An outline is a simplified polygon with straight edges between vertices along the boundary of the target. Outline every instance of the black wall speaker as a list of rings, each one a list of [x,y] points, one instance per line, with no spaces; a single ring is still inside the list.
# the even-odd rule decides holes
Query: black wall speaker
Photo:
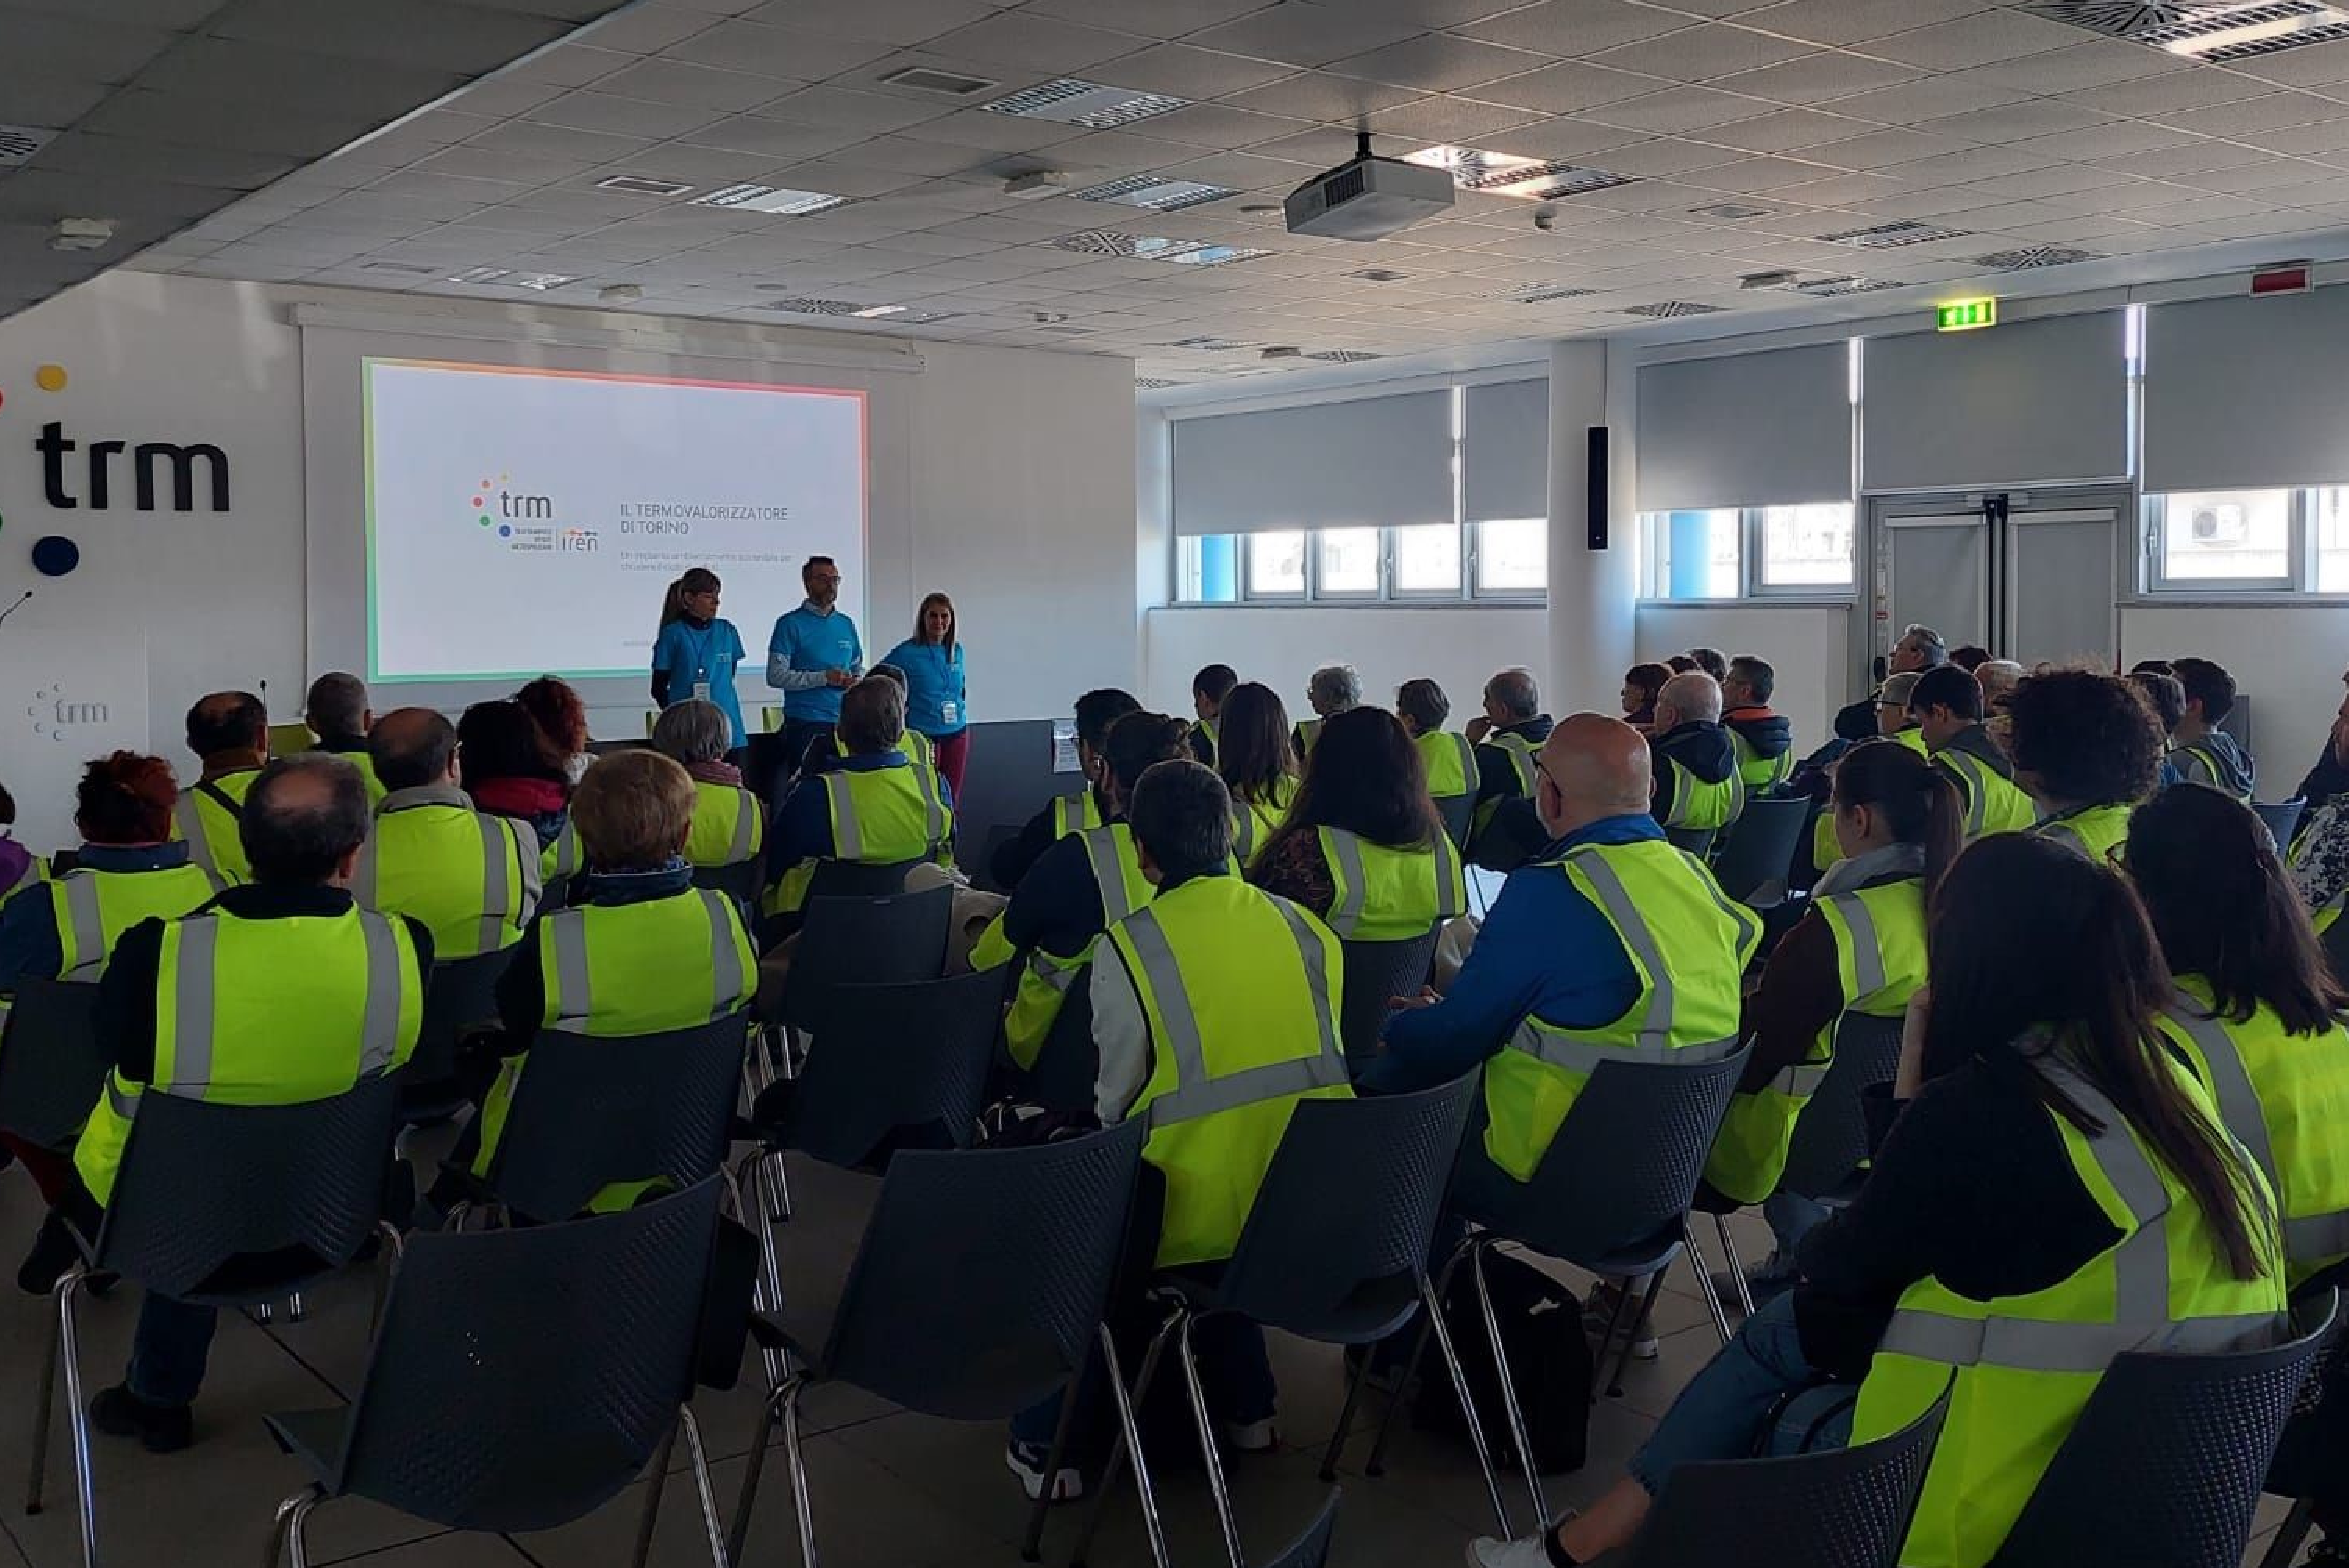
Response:
[[[1604,425],[1589,427],[1587,430],[1586,507],[1588,550],[1597,551],[1609,549],[1609,429]]]

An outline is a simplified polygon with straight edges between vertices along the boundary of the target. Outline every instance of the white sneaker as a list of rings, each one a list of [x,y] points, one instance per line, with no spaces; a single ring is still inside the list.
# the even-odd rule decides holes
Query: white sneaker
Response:
[[[1537,1534],[1513,1540],[1482,1537],[1473,1539],[1466,1551],[1465,1559],[1468,1568],[1549,1568],[1549,1560],[1543,1538]]]
[[[1224,1433],[1228,1445],[1237,1452],[1251,1454],[1268,1452],[1278,1446],[1278,1433],[1273,1418],[1268,1418],[1257,1421],[1246,1423],[1225,1422]]]
[[[1032,1501],[1041,1499],[1046,1480],[1044,1467],[1049,1458],[1049,1449],[1037,1445],[1015,1440],[1008,1443],[1004,1453],[1008,1469],[1019,1479],[1027,1497]],[[1054,1476],[1051,1501],[1063,1503],[1081,1498],[1084,1490],[1081,1476],[1077,1469],[1063,1466]]]
[[[1615,1310],[1615,1304],[1626,1288],[1603,1280],[1595,1284],[1584,1311],[1584,1328],[1593,1338],[1606,1332]],[[1635,1360],[1652,1361],[1660,1357],[1660,1346],[1649,1316],[1643,1316],[1631,1327],[1630,1355]]]

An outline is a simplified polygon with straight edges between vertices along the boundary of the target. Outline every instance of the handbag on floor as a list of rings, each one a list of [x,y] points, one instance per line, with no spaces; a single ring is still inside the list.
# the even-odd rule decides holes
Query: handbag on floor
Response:
[[[1485,1274],[1537,1473],[1552,1474],[1581,1469],[1586,1460],[1593,1374],[1591,1352],[1582,1326],[1582,1304],[1573,1291],[1531,1264],[1495,1252],[1485,1257]],[[1473,1278],[1464,1267],[1455,1274],[1443,1304],[1447,1329],[1457,1351],[1495,1464],[1516,1469],[1519,1464]],[[1454,1390],[1432,1346],[1421,1367],[1413,1415],[1415,1427],[1467,1439],[1465,1425]]]

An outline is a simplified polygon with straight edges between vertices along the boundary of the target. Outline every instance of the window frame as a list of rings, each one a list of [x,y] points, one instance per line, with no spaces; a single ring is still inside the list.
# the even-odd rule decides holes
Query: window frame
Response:
[[[1826,500],[1776,503],[1779,507],[1846,505],[1851,511],[1853,542],[1850,580],[1844,583],[1769,583],[1764,581],[1767,555],[1765,514],[1773,506],[1744,506],[1676,510],[1735,514],[1738,553],[1735,592],[1726,594],[1676,596],[1665,593],[1664,531],[1659,523],[1672,512],[1643,512],[1637,515],[1640,532],[1640,602],[1664,604],[1733,604],[1743,603],[1854,603],[1858,600],[1860,503],[1830,499]]]
[[[2317,597],[2317,553],[2314,538],[2318,511],[2317,490],[2333,487],[2292,486],[2254,486],[2226,491],[2149,491],[2140,495],[2138,567],[2139,593],[2172,603],[2191,599],[2236,600]],[[2244,578],[2171,577],[2166,571],[2167,504],[2173,496],[2282,490],[2287,497],[2286,572],[2282,577]],[[2342,597],[2336,593],[2321,595],[2331,600]]]

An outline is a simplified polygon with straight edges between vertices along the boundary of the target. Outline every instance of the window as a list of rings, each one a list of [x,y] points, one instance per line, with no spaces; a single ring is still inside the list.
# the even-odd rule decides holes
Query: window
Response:
[[[1392,530],[1393,557],[1392,583],[1396,594],[1457,596],[1461,587],[1461,533],[1456,524],[1442,523]],[[1530,589],[1538,593],[1546,589],[1546,577],[1538,577]]]
[[[1545,592],[1547,583],[1548,519],[1538,518],[1485,521],[1476,524],[1476,593],[1482,596]]]
[[[2145,497],[2143,577],[2147,593],[2211,596],[2233,593],[2349,593],[2349,488],[2325,487],[2170,492]]]
[[[1645,598],[1730,600],[1777,596],[1848,596],[1854,586],[1855,508],[1847,501],[1641,514]]]
[[[1307,534],[1303,530],[1253,533],[1246,536],[1247,566],[1247,597],[1304,597]]]
[[[1239,601],[1238,557],[1239,535],[1226,534],[1185,537],[1178,541],[1176,598],[1185,603],[1230,603]]]
[[[1375,528],[1318,530],[1312,535],[1317,552],[1318,593],[1327,596],[1374,596],[1380,592],[1381,531]]]

